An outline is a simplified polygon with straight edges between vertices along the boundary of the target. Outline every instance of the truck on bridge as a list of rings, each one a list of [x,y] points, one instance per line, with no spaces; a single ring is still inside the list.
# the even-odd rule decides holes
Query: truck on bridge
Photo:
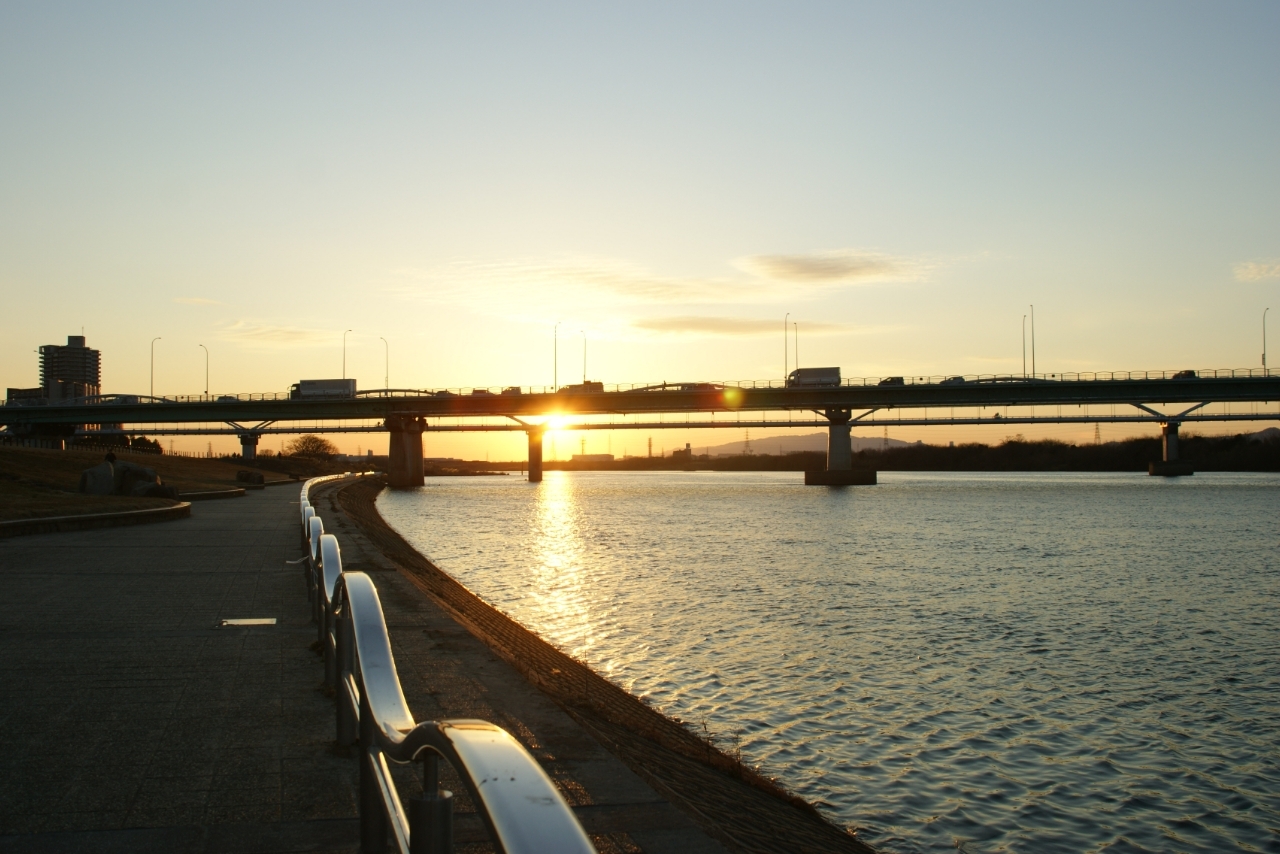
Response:
[[[813,368],[796,369],[789,374],[786,381],[786,388],[814,388],[837,387],[841,385],[841,372],[839,367],[819,367]]]
[[[314,379],[312,380],[301,380],[290,387],[290,398],[294,400],[339,399],[354,398],[356,393],[356,379]]]

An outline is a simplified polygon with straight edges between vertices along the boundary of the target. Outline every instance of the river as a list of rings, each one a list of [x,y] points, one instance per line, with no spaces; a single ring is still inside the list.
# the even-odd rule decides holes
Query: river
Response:
[[[1280,474],[1206,474],[1168,480],[1135,474],[881,473],[878,486],[841,489],[802,486],[800,473],[551,472],[539,486],[515,476],[438,478],[415,490],[383,491],[378,509],[407,540],[477,594],[656,707],[708,727],[723,742],[886,852],[1280,851]]]

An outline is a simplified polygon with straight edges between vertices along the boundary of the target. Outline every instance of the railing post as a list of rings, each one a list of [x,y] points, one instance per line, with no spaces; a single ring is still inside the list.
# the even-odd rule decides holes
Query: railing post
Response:
[[[325,684],[327,688],[337,691],[338,687],[338,671],[337,656],[334,645],[337,641],[337,620],[333,613],[332,602],[330,606],[325,608],[322,640],[325,665]]]
[[[354,633],[352,619],[348,614],[337,618],[337,672],[338,684],[335,696],[337,719],[337,742],[342,746],[350,745],[356,739],[356,721],[351,701],[355,698],[350,696],[348,675],[353,671],[354,653],[353,655]]]
[[[451,792],[439,789],[439,757],[434,751],[428,750],[422,753],[423,775],[423,796],[411,798],[409,806],[410,844],[410,854],[451,854],[453,847],[453,796]]]
[[[375,756],[376,736],[374,730],[376,724],[368,699],[367,689],[362,684],[360,705],[359,784],[360,833],[362,854],[385,854],[388,834],[387,819],[376,775],[372,766]]]

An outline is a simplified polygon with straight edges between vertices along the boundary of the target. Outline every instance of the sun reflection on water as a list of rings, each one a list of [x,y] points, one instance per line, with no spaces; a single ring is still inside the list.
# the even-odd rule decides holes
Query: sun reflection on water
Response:
[[[586,524],[585,514],[573,482],[561,472],[548,472],[539,488],[531,519],[533,548],[530,597],[535,607],[535,624],[558,645],[574,657],[584,657],[593,647],[596,637],[584,563],[585,543],[583,530]]]

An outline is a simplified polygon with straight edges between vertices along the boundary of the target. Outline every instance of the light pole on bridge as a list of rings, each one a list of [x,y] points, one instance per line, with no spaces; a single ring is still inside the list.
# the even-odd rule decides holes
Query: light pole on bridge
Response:
[[[796,369],[799,370],[798,343],[798,323],[794,322],[792,324],[794,332],[795,361]]]
[[[1030,305],[1031,329],[1031,335],[1032,369],[1032,377],[1036,375],[1035,337],[1034,305]]]
[[[197,345],[203,349],[204,349],[206,357],[206,378],[204,394],[207,396],[209,392],[209,355],[207,347],[202,344]]]
[[[1026,366],[1026,324],[1027,316],[1025,313],[1022,318],[1022,368],[1023,378],[1025,379],[1027,375]]]
[[[150,396],[154,399],[154,345],[156,341],[161,340],[161,337],[152,338],[151,345],[151,355],[150,378]]]
[[[584,388],[587,381],[587,337],[585,331],[580,330],[583,337],[583,380]]]
[[[342,378],[345,379],[346,369],[345,370],[346,358],[346,335],[353,330],[349,329],[343,332],[343,348],[342,371]]]
[[[1262,341],[1263,345],[1262,350],[1262,366],[1264,370],[1264,377],[1267,373],[1266,348],[1266,316],[1269,311],[1269,307],[1264,309],[1262,320]]]
[[[389,345],[385,337],[380,336],[380,338],[384,344],[384,389],[390,389],[389,378]]]

